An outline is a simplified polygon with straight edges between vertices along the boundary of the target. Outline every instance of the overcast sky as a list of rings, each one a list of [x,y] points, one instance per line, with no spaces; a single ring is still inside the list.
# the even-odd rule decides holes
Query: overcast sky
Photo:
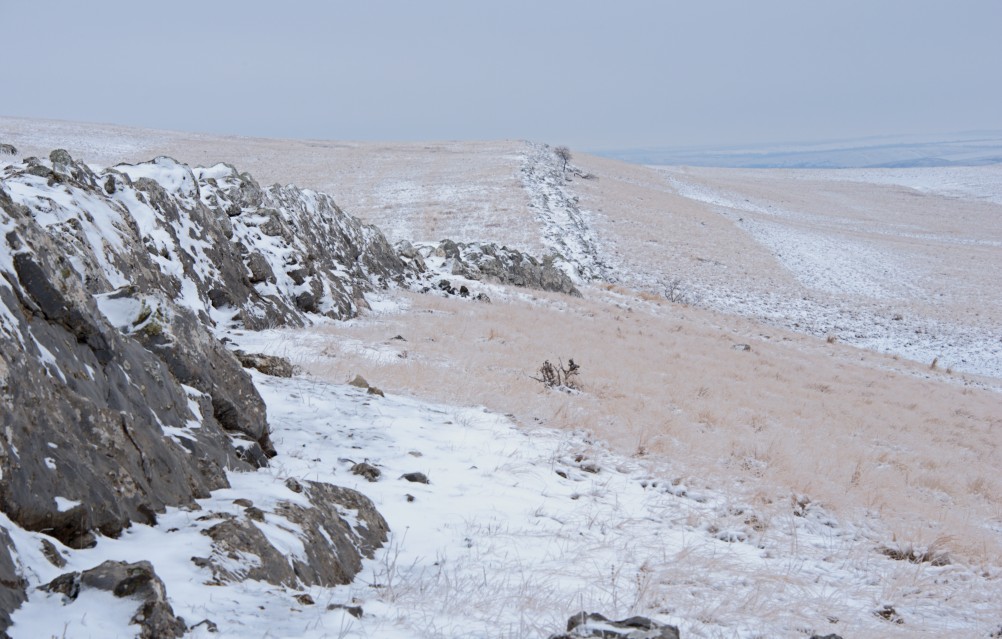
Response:
[[[3,62],[0,77],[0,115],[64,119],[239,135],[357,140],[529,139],[591,150],[645,146],[731,145],[759,142],[800,142],[890,134],[933,134],[1002,127],[1002,0],[786,0],[704,0],[685,2],[627,0],[381,1],[187,1],[60,2],[0,0]]]

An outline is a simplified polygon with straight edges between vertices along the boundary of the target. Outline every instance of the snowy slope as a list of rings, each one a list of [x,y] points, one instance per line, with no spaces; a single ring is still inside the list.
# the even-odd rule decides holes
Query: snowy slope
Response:
[[[727,490],[673,481],[671,463],[619,456],[581,432],[518,428],[506,418],[480,409],[431,404],[400,396],[374,397],[363,390],[299,377],[288,380],[254,375],[267,402],[279,455],[270,469],[231,475],[232,486],[201,502],[204,509],[246,516],[233,499],[248,497],[267,514],[278,499],[289,499],[285,478],[339,483],[371,495],[393,530],[390,542],[350,586],[295,591],[253,582],[218,585],[189,558],[208,553],[208,539],[200,532],[210,525],[191,512],[172,509],[153,527],[136,525],[118,540],[103,539],[93,550],[59,549],[71,568],[84,569],[109,558],[151,561],[165,582],[176,612],[193,624],[208,617],[219,629],[196,628],[191,637],[547,637],[580,609],[599,610],[615,618],[642,613],[679,626],[685,637],[753,637],[835,632],[851,637],[983,636],[996,628],[1002,589],[999,568],[893,560],[881,551],[890,541],[878,520],[841,521],[808,500],[781,509],[785,514],[758,511]],[[63,606],[59,597],[36,593],[14,616],[13,637],[125,637],[129,611],[111,599]],[[40,535],[25,532],[13,528],[16,544],[34,586],[61,572],[39,556]],[[254,349],[282,340],[295,345],[296,334],[246,334],[240,345]],[[380,480],[372,484],[349,472],[353,463],[364,460],[382,470]],[[282,520],[268,515],[269,535],[285,535]],[[425,473],[431,483],[411,483],[400,477],[415,472]],[[896,612],[891,622],[876,614],[889,608]],[[360,619],[348,612],[355,605],[363,609]],[[312,605],[295,599],[308,593]]]

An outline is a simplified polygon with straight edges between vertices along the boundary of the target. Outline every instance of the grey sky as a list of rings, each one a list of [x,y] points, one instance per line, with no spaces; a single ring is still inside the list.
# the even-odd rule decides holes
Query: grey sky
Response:
[[[240,135],[340,139],[401,140],[527,138],[585,149],[803,141],[887,134],[925,134],[1002,127],[1002,2],[991,0],[692,1],[476,1],[233,2],[191,1],[61,2],[0,0],[0,23],[4,24],[0,109],[2,115],[80,120]]]

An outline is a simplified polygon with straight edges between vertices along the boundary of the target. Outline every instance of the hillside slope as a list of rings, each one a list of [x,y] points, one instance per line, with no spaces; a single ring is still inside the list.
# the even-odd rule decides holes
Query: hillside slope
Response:
[[[69,256],[93,293],[137,296],[119,277],[163,297],[164,317],[178,316],[174,296],[232,347],[286,357],[301,371],[287,380],[251,373],[267,411],[275,457],[259,472],[229,473],[206,494],[157,506],[157,515],[89,548],[50,543],[46,533],[4,518],[8,546],[29,598],[13,615],[13,636],[111,636],[128,626],[129,614],[110,599],[71,605],[39,588],[68,570],[86,573],[105,559],[152,561],[179,616],[214,621],[193,629],[190,636],[545,637],[582,607],[617,618],[641,613],[678,626],[685,637],[766,636],[991,636],[1002,617],[1002,491],[995,466],[1001,449],[998,284],[990,277],[1001,252],[990,172],[965,187],[948,174],[742,172],[641,167],[580,155],[565,172],[548,146],[521,142],[400,145],[253,140],[2,119],[0,139],[27,155],[56,138],[74,152],[5,171],[21,225],[40,225]],[[306,565],[300,522],[289,508],[325,493],[329,482],[370,497],[390,528],[386,549],[376,552],[365,537],[351,543],[374,554],[350,585],[293,577],[259,582],[254,558],[215,547],[223,523],[260,531],[281,553]],[[580,297],[524,289],[493,281],[462,260],[506,253],[493,246],[438,243],[444,239],[493,242],[540,256],[519,265],[563,268]],[[102,244],[134,235],[160,244],[135,243],[138,270],[104,267]],[[580,367],[576,389],[547,388],[535,379],[544,360],[566,365],[571,357]],[[216,161],[251,169],[258,181],[321,185],[334,199],[295,187],[260,188],[253,205],[233,207],[252,179]],[[111,200],[127,198],[154,205],[154,226],[135,234]],[[59,388],[59,351],[30,350],[40,380]],[[389,250],[376,232],[340,216],[341,210],[385,225],[388,239],[410,241]],[[139,339],[143,305],[136,303],[117,325],[124,338]],[[179,387],[208,417],[212,390]],[[318,264],[298,283],[286,256]],[[211,167],[195,170],[165,159],[139,163],[164,152]],[[335,511],[356,532],[360,523],[343,503]],[[273,272],[254,275],[255,250]],[[210,229],[205,220],[230,220],[230,231]],[[364,528],[379,532],[378,518],[367,511]],[[60,514],[68,503],[60,492],[50,506]],[[324,285],[307,305],[312,279]],[[174,275],[158,280],[150,262]],[[104,170],[124,158],[138,164]],[[326,247],[336,235],[349,247]]]
[[[659,294],[669,282],[679,280],[690,302],[858,346],[964,372],[1002,377],[1002,285],[994,274],[1002,271],[1002,166],[894,170],[804,171],[650,168],[579,154],[572,162],[599,179],[585,180],[571,172],[555,176],[556,158],[527,142],[391,144],[252,139],[150,131],[104,126],[0,118],[0,137],[19,147],[20,155],[49,152],[43,145],[53,140],[99,164],[139,161],[164,153],[187,163],[232,162],[265,183],[292,183],[334,195],[344,210],[380,227],[391,241],[492,241],[537,255],[557,250],[578,263],[585,278],[596,277]]]

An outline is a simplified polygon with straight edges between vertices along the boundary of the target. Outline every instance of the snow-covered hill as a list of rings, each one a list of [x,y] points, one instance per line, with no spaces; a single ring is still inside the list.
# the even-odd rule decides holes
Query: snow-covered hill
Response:
[[[998,386],[997,202],[957,196],[990,188],[984,178],[950,188],[950,174],[897,175],[655,170],[580,155],[566,171],[547,146],[519,142],[378,145],[231,139],[3,119],[0,140],[28,150],[59,140],[73,152],[23,164],[6,157],[3,183],[26,226],[36,225],[68,260],[68,291],[97,293],[98,311],[124,335],[156,350],[149,325],[189,312],[231,349],[283,357],[299,368],[291,378],[250,373],[269,417],[263,446],[277,453],[263,468],[225,471],[224,486],[173,504],[88,548],[3,514],[14,564],[0,567],[5,587],[20,583],[29,598],[12,615],[11,637],[134,637],[136,602],[87,586],[103,561],[149,562],[191,637],[549,637],[580,609],[618,619],[637,614],[679,627],[682,637],[839,636],[849,637],[992,636],[1002,630],[1002,530],[996,462],[1002,447]],[[344,533],[370,558],[345,586],[309,577],[317,550]],[[4,360],[3,383],[16,357],[37,360],[40,379],[56,387],[88,369],[61,365],[62,352],[33,346],[21,323],[5,320],[5,332],[26,335]],[[300,513],[323,510],[327,486],[347,486],[370,499],[390,528],[383,548],[369,547],[380,524],[345,492],[328,530]],[[227,416],[209,401],[213,388],[183,387],[188,432],[167,422],[153,427],[181,442],[196,433],[198,417]],[[581,364],[579,389],[550,389],[533,379],[543,359]],[[512,287],[528,276],[556,283],[555,266],[575,281],[552,286],[580,297]],[[261,536],[267,545],[226,551],[222,530]],[[65,462],[57,451],[36,466],[59,477]],[[73,514],[73,495],[56,494],[52,509]],[[29,271],[3,262],[15,291]],[[379,224],[395,246],[341,210]],[[77,571],[58,593],[40,587]],[[670,303],[662,293],[674,280],[681,303]],[[19,455],[6,434],[4,460]],[[261,188],[257,180],[300,184]],[[518,276],[491,280],[498,267]]]

